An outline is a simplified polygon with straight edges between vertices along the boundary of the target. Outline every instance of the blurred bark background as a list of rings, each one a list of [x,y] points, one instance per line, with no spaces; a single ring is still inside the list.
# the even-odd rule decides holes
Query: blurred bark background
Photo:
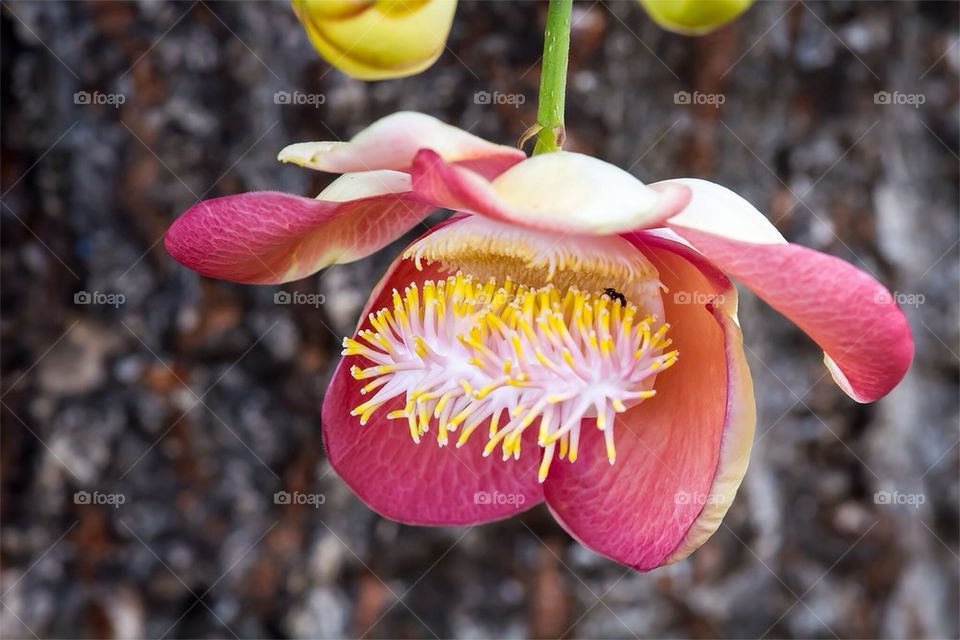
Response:
[[[763,209],[789,239],[851,261],[900,293],[915,332],[918,358],[904,383],[877,405],[857,406],[830,383],[817,348],[789,323],[744,290],[741,315],[759,402],[757,444],[741,494],[717,535],[688,561],[648,574],[637,574],[581,548],[540,507],[501,523],[467,529],[413,528],[383,520],[354,498],[324,460],[318,409],[344,334],[350,333],[367,292],[408,238],[359,263],[335,267],[282,290],[325,294],[321,307],[273,304],[279,288],[239,286],[201,279],[172,262],[159,241],[171,220],[199,199],[260,188],[316,194],[330,178],[274,161],[278,149],[293,141],[347,138],[380,116],[402,109],[426,111],[487,138],[511,144],[534,120],[545,4],[529,2],[461,2],[447,50],[434,68],[414,78],[365,85],[332,70],[313,52],[286,2],[4,2],[2,8],[2,493],[0,633],[6,638],[55,637],[611,637],[958,637],[958,554],[958,4],[954,2],[758,3],[738,23],[695,40],[662,32],[633,1],[576,5],[568,102],[568,146],[623,166],[645,181],[691,174],[724,183]],[[275,491],[323,493],[320,508],[274,504]],[[83,291],[125,296],[120,306],[74,303]],[[681,91],[723,96],[723,104],[678,104]],[[484,104],[477,91],[522,96],[523,104]],[[323,96],[321,104],[283,102],[276,93]],[[883,504],[879,491],[897,492],[923,504]],[[83,504],[82,493],[123,498],[123,504]]]

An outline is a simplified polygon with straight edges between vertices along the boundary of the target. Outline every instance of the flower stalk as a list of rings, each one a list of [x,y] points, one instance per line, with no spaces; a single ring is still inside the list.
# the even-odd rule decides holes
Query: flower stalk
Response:
[[[573,0],[550,0],[548,11],[544,40],[537,120],[540,129],[533,155],[561,150],[564,138],[564,109]]]

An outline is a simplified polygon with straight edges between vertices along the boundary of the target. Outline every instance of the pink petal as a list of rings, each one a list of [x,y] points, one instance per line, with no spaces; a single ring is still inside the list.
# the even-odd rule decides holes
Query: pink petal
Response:
[[[887,289],[872,277],[842,260],[801,246],[790,244],[752,244],[724,238],[708,233],[676,226],[676,230],[719,267],[752,289],[758,296],[787,317],[812,338],[825,352],[825,362],[838,385],[858,402],[873,402],[890,392],[905,375],[913,358],[914,346],[910,328],[904,315]]]
[[[665,312],[680,362],[655,380],[656,396],[623,414],[616,424],[617,459],[615,465],[608,464],[599,432],[589,431],[582,440],[583,453],[575,464],[555,464],[544,486],[546,501],[559,522],[584,545],[617,561],[644,571],[683,558],[702,544],[716,530],[733,499],[747,466],[755,425],[755,409],[751,379],[743,353],[741,335],[734,318],[713,305],[680,303],[671,295],[665,295]],[[672,292],[687,292],[695,302],[720,295],[734,297],[723,305],[735,309],[735,290],[716,287],[719,283],[685,258],[682,246],[666,247],[661,239],[651,239],[639,234],[631,238],[658,268],[662,279]]]
[[[441,448],[429,436],[419,444],[412,442],[405,421],[384,419],[388,412],[401,407],[401,398],[380,408],[365,426],[361,427],[358,419],[349,412],[364,400],[359,391],[362,384],[353,379],[348,370],[359,358],[346,357],[341,362],[325,395],[322,412],[324,440],[329,460],[339,475],[370,508],[385,517],[405,523],[423,525],[470,525],[504,518],[532,507],[542,501],[542,489],[537,481],[536,470],[539,461],[534,455],[504,462],[497,456],[483,457],[482,452],[486,439],[476,433],[460,450],[451,445]],[[443,276],[432,267],[418,272],[410,262],[397,260],[367,306],[368,310],[389,306],[392,289],[402,290],[409,284]],[[538,449],[532,429],[525,449],[534,453]],[[359,327],[368,328],[365,319]]]
[[[251,192],[199,202],[175,220],[165,236],[165,248],[180,264],[209,277],[254,284],[287,282],[305,277],[331,264],[349,262],[369,255],[385,246],[424,219],[435,208],[414,198],[409,190],[409,177],[389,170],[359,174],[346,174],[333,183],[316,199],[275,192]]]
[[[284,162],[290,162],[309,168],[332,173],[358,172],[383,169],[409,171],[416,153],[422,149],[432,149],[447,161],[467,168],[491,179],[525,158],[525,154],[519,149],[489,142],[428,115],[414,112],[398,112],[382,118],[370,125],[347,142],[310,142],[291,145],[280,152],[279,159]]]
[[[871,402],[887,394],[904,376],[912,360],[914,348],[911,332],[905,317],[886,288],[870,276],[842,260],[796,245],[788,244],[768,220],[744,199],[724,187],[702,180],[679,179],[662,182],[657,185],[684,185],[691,189],[693,198],[689,206],[669,221],[669,226],[718,267],[752,289],[756,294],[799,326],[825,351],[825,362],[835,381],[846,393],[859,402]]]
[[[589,156],[567,152],[556,152],[534,156],[512,167],[491,181],[467,169],[452,164],[435,152],[423,150],[417,154],[412,171],[414,191],[424,199],[442,207],[474,213],[532,229],[584,234],[611,234],[658,226],[682,209],[690,199],[688,188],[682,185],[652,189],[618,167]]]

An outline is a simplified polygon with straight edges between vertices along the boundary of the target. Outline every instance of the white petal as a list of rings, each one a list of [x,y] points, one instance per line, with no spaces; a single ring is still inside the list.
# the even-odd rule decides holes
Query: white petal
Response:
[[[651,186],[668,185],[685,185],[692,191],[692,200],[681,212],[669,219],[669,223],[718,235],[730,239],[763,244],[778,244],[787,242],[783,236],[765,216],[746,200],[734,192],[718,184],[701,179],[687,178],[678,178],[658,182]]]

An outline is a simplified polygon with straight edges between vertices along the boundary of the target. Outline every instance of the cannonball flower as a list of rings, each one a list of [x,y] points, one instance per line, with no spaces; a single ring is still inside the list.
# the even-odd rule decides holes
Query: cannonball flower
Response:
[[[639,0],[640,3],[655,22],[664,29],[685,35],[702,35],[710,32],[733,20],[749,8],[754,0]]]
[[[293,0],[293,8],[315,49],[332,65],[347,74],[363,80],[378,80],[403,77],[419,73],[431,66],[441,54],[445,46],[457,4],[456,0]]]
[[[643,571],[686,557],[717,529],[746,471],[755,425],[754,393],[737,318],[736,279],[797,324],[824,350],[826,366],[838,385],[855,400],[869,403],[892,390],[912,360],[913,342],[905,317],[882,284],[842,260],[790,243],[747,201],[720,185],[696,179],[675,179],[646,185],[619,168],[592,157],[563,151],[526,157],[516,149],[492,144],[420,113],[398,113],[377,122],[347,143],[296,143],[280,152],[281,161],[343,175],[315,199],[270,192],[236,194],[199,203],[173,222],[164,244],[179,262],[207,276],[248,283],[279,283],[307,276],[328,265],[371,254],[416,225],[438,206],[458,212],[407,246],[373,290],[354,334],[344,339],[342,359],[325,394],[321,421],[329,461],[355,494],[384,517],[419,525],[468,525],[504,518],[543,502],[570,534],[592,550]]]

